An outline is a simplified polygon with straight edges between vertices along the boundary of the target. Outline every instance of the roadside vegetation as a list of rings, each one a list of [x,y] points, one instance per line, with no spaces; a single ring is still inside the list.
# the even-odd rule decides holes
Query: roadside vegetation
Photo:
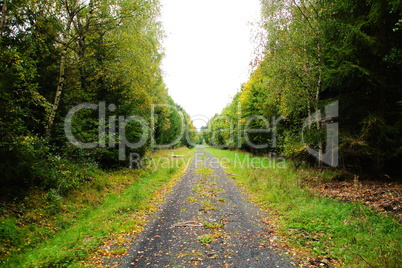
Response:
[[[56,193],[38,189],[34,190],[16,207],[21,215],[10,212],[3,214],[0,219],[1,225],[0,267],[58,267],[94,265],[102,261],[102,256],[119,255],[125,253],[128,246],[126,242],[134,237],[143,230],[148,215],[156,210],[159,203],[178,179],[193,157],[194,149],[180,148],[181,149],[157,151],[150,156],[150,165],[145,169],[134,170],[124,169],[108,173],[95,169],[90,170],[91,180],[63,196]],[[180,159],[171,157],[172,153],[183,155]],[[164,165],[163,167],[154,164]]]
[[[305,163],[318,167],[328,164],[346,170],[363,178],[374,178],[384,180],[399,180],[401,176],[400,167],[402,163],[402,84],[400,78],[402,74],[402,6],[400,1],[365,0],[315,1],[289,1],[285,0],[269,1],[262,2],[262,33],[261,50],[258,54],[254,70],[248,80],[234,97],[230,104],[212,118],[204,129],[204,138],[207,143],[224,148],[245,150],[254,153],[272,153],[287,157],[298,164]],[[311,149],[317,152],[333,154],[333,162],[319,163],[311,154]],[[328,105],[333,105],[335,112],[329,112]],[[335,129],[330,127],[339,127],[339,133]],[[327,140],[327,133],[332,138]]]
[[[334,262],[349,267],[401,267],[402,227],[399,221],[402,209],[401,189],[402,117],[402,90],[400,80],[402,73],[401,19],[402,7],[399,1],[368,1],[362,0],[318,1],[262,1],[261,42],[253,70],[248,80],[225,108],[213,117],[202,130],[205,143],[214,147],[207,149],[222,159],[229,159],[228,170],[239,184],[244,185],[261,207],[266,208],[274,216],[269,218],[285,241],[312,257],[310,265],[325,266]],[[269,159],[262,161],[265,168],[261,168],[261,158],[255,156],[247,159],[246,151],[256,156],[270,155]],[[240,166],[237,160],[248,161],[248,166]],[[286,159],[287,167],[283,167],[279,159]],[[222,151],[214,148],[227,149]]]
[[[266,220],[275,229],[272,241],[287,246],[290,252],[309,260],[309,264],[325,266],[329,264],[341,265],[343,267],[399,267],[402,256],[402,225],[394,216],[376,212],[359,202],[343,202],[317,194],[309,188],[305,178],[318,177],[322,180],[331,180],[338,172],[331,170],[318,171],[314,169],[300,169],[296,170],[289,161],[286,166],[273,163],[274,159],[258,157],[248,157],[246,153],[218,149],[210,147],[206,149],[220,160],[229,175],[251,195],[253,200],[267,213]],[[249,165],[253,161],[269,168],[261,168],[257,165],[247,167],[247,160]]]
[[[401,177],[402,151],[402,92],[400,80],[402,76],[402,6],[399,0],[279,1],[262,0],[262,44],[250,77],[226,108],[209,121],[202,134],[197,133],[189,114],[172,99],[164,82],[161,68],[163,32],[160,21],[160,4],[158,0],[35,0],[2,0],[0,6],[0,178],[0,264],[9,267],[55,267],[78,266],[102,260],[99,256],[125,253],[125,233],[135,235],[140,232],[147,214],[155,209],[155,204],[180,174],[191,155],[194,144],[203,142],[226,149],[237,149],[262,155],[270,153],[287,158],[300,169],[282,168],[271,159],[267,169],[233,167],[237,155],[244,160],[246,154],[209,148],[217,157],[230,157],[229,171],[238,182],[246,187],[262,207],[277,215],[273,219],[278,231],[288,243],[322,261],[327,260],[353,267],[398,267],[401,259],[401,223],[384,213],[375,213],[359,202],[342,202],[318,195],[308,187],[305,178],[314,177],[324,181],[333,178],[341,168],[348,177],[397,181]],[[194,195],[186,198],[190,204],[221,191],[212,184],[194,188]],[[336,156],[330,164],[320,162],[307,151],[306,146],[320,155],[329,152]],[[128,170],[130,153],[145,161],[134,170]],[[340,131],[333,140],[327,140],[327,130],[336,124]],[[206,200],[201,204],[205,213],[216,210],[215,203]],[[220,235],[216,233],[200,238],[199,243],[208,244]],[[388,205],[389,210],[402,209],[399,197]],[[340,109],[335,114],[322,113],[330,103]],[[66,115],[81,104],[88,105],[70,117]],[[154,151],[156,145],[164,145],[171,150]],[[172,161],[179,161],[179,166],[171,167]],[[318,119],[306,125],[307,118]],[[111,252],[105,240],[113,244]],[[198,170],[207,176],[209,170]],[[339,169],[328,169],[329,164]],[[143,146],[127,146],[136,143]],[[177,158],[169,157],[174,152]]]
[[[161,45],[162,31],[159,19],[159,2],[143,0],[99,1],[62,0],[14,1],[0,1],[0,105],[0,265],[15,267],[63,267],[85,259],[104,239],[131,228],[138,229],[143,220],[139,218],[151,206],[150,197],[177,173],[176,168],[146,169],[128,170],[131,153],[138,159],[146,157],[155,149],[151,146],[170,144],[169,148],[192,147],[197,138],[197,134],[188,114],[171,98],[163,81],[161,69],[162,49]],[[68,116],[73,108],[86,104],[72,116]],[[157,158],[168,152],[162,151],[151,155]],[[142,141],[143,146],[127,146]],[[188,157],[189,150],[179,150]],[[86,148],[78,143],[93,144]],[[134,115],[138,119],[128,122]]]
[[[159,2],[140,0],[105,1],[95,0],[86,1],[68,0],[11,1],[7,0],[0,3],[1,16],[0,33],[0,114],[0,203],[10,206],[24,198],[33,188],[40,188],[61,195],[85,183],[87,175],[82,169],[90,171],[94,167],[110,170],[128,166],[130,152],[142,157],[156,145],[174,144],[169,147],[191,146],[198,136],[188,114],[171,98],[163,81],[161,69],[161,46],[162,30],[159,21]],[[73,108],[84,104],[88,105],[70,115]],[[140,142],[143,146],[127,146]],[[134,116],[138,119],[126,121]]]

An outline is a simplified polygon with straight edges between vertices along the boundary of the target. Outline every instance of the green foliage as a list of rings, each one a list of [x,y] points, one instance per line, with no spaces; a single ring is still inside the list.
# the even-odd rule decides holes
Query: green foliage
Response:
[[[74,163],[98,165],[104,168],[117,168],[128,165],[128,161],[119,161],[119,146],[123,139],[117,131],[119,117],[129,118],[134,115],[142,117],[147,126],[151,126],[152,105],[157,104],[154,129],[158,143],[164,144],[180,139],[175,146],[191,146],[198,138],[193,125],[185,111],[173,102],[163,81],[160,66],[162,57],[161,46],[162,31],[159,22],[159,2],[140,0],[106,1],[100,0],[78,1],[74,0],[62,1],[48,0],[24,1],[3,1],[1,5],[6,5],[5,13],[1,15],[3,24],[0,30],[0,61],[2,68],[0,75],[0,156],[2,160],[0,164],[2,192],[11,197],[30,187],[38,186],[63,193],[80,185],[85,176],[75,171],[82,169]],[[81,103],[98,104],[103,101],[116,107],[114,111],[107,110],[106,119],[100,120],[98,111],[88,109],[79,111],[71,121],[72,133],[77,140],[84,143],[98,141],[100,124],[105,123],[105,145],[88,150],[73,147],[66,138],[64,128],[65,118],[70,109]],[[143,157],[151,148],[150,128],[144,132],[137,121],[126,125],[126,137],[129,142],[136,142],[146,135],[145,145],[140,148],[127,150],[126,154],[135,153]],[[190,138],[180,137],[182,129]],[[168,109],[162,105],[171,105],[176,109]],[[115,125],[117,133],[111,134]]]
[[[55,189],[45,192],[41,190],[35,190],[21,202],[15,205],[24,215],[13,215],[12,211],[3,211],[0,218],[0,267],[55,267],[78,266],[82,265],[84,261],[90,262],[97,251],[102,254],[100,247],[103,242],[123,239],[128,234],[138,233],[145,225],[144,216],[149,214],[156,209],[155,199],[162,201],[161,192],[166,193],[194,155],[194,150],[182,148],[176,149],[175,153],[184,155],[185,161],[176,161],[169,157],[172,151],[161,150],[151,156],[157,164],[161,160],[169,159],[171,168],[152,168],[145,170],[133,170],[123,169],[118,171],[106,173],[96,169],[91,171],[91,180],[62,196]],[[88,266],[97,266],[94,262]],[[2,213],[3,207],[0,207]]]
[[[395,163],[401,163],[400,153],[402,128],[401,106],[396,102],[402,98],[402,91],[400,79],[402,75],[401,54],[402,49],[401,44],[402,32],[399,27],[402,12],[401,5],[393,1],[339,1],[333,2],[318,0],[314,1],[262,1],[262,13],[263,27],[267,38],[262,59],[240,91],[223,111],[212,119],[204,132],[204,138],[207,143],[227,148],[242,148],[256,153],[269,151],[282,154],[295,160],[305,160],[309,154],[304,147],[308,145],[318,151],[325,149],[325,121],[304,129],[304,144],[301,137],[302,126],[306,119],[337,99],[339,103],[340,142],[341,167],[358,172],[354,167],[361,166],[360,173],[371,176],[380,176],[385,173],[397,172]],[[266,118],[271,124],[267,132],[272,132],[274,126],[272,118],[286,117],[277,126],[277,146],[272,142],[270,133],[250,133],[246,138],[245,133],[254,128],[266,129],[265,124],[262,120],[252,120],[259,116]],[[246,140],[255,145],[268,144],[271,146],[260,149],[250,145]],[[234,135],[235,139],[229,134],[230,126]],[[231,119],[226,121],[220,118]]]
[[[99,0],[77,1],[38,0],[34,1],[19,0],[15,1],[1,1],[0,50],[0,147],[0,190],[1,202],[0,237],[0,266],[7,259],[13,258],[11,266],[37,267],[44,266],[62,267],[75,264],[94,250],[107,235],[121,228],[123,222],[126,229],[138,223],[127,217],[126,212],[140,209],[146,205],[154,189],[160,189],[177,171],[176,166],[160,170],[132,185],[132,178],[141,178],[142,170],[132,171],[130,176],[119,173],[111,179],[97,169],[115,169],[128,166],[128,161],[119,161],[119,147],[123,139],[118,130],[119,122],[134,115],[143,118],[147,129],[143,130],[138,122],[130,122],[125,127],[125,137],[130,142],[136,142],[143,137],[147,138],[143,147],[134,149],[127,149],[126,153],[136,153],[140,157],[148,156],[152,143],[150,132],[154,130],[159,143],[171,142],[176,136],[180,138],[175,146],[191,146],[198,138],[189,116],[171,98],[163,81],[160,68],[162,56],[160,43],[162,35],[159,19],[159,1],[125,0],[119,1]],[[79,110],[69,122],[72,126],[72,133],[77,140],[84,143],[99,141],[99,131],[104,125],[106,146],[99,144],[96,148],[84,149],[76,147],[67,140],[64,126],[66,116],[71,109],[82,103],[98,104],[98,110]],[[106,118],[100,118],[101,101],[105,103]],[[118,195],[128,183],[133,186],[122,195]],[[112,186],[115,194],[103,202]],[[26,253],[27,258],[14,257],[22,251]],[[157,105],[155,112],[156,117],[152,118],[153,103]],[[81,239],[84,231],[91,239]],[[111,218],[117,219],[115,225],[108,222]],[[183,131],[189,138],[178,136]],[[175,109],[168,109],[162,105],[171,105]],[[154,118],[154,129],[149,128]],[[91,211],[103,205],[97,212]]]
[[[213,235],[211,234],[205,234],[203,235],[198,237],[198,242],[204,245],[205,245],[209,244],[213,242]]]
[[[358,202],[343,202],[313,193],[306,185],[302,178],[318,177],[323,180],[327,177],[333,177],[336,172],[328,170],[321,172],[314,169],[294,170],[288,160],[286,166],[277,159],[265,159],[260,161],[268,161],[264,168],[247,168],[238,164],[248,158],[246,153],[225,151],[212,148],[206,149],[219,159],[226,159],[228,170],[231,174],[235,174],[234,179],[248,190],[252,197],[262,208],[272,212],[274,216],[268,218],[274,221],[274,226],[279,226],[278,233],[290,243],[306,253],[308,257],[317,258],[331,258],[340,261],[342,267],[367,267],[368,263],[372,267],[397,267],[400,262],[402,249],[400,241],[402,238],[401,223],[395,218],[375,212]]]
[[[189,148],[193,148],[199,141],[198,134],[189,116],[183,108],[174,102],[170,96],[168,96],[168,101],[167,105],[159,106],[155,107],[155,115],[154,120],[157,122],[154,137],[154,141],[156,145],[160,146],[175,147],[186,146]]]
[[[17,220],[15,217],[8,217],[10,218],[3,219],[0,226],[0,240],[11,244],[15,244],[20,243],[22,239],[20,230],[18,229],[16,224]]]

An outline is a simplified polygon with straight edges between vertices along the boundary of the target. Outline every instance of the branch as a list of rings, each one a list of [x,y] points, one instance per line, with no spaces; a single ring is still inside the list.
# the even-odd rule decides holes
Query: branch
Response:
[[[309,7],[310,5],[316,14],[317,16],[318,19],[319,13],[317,9],[316,9],[312,3],[308,0],[305,0],[309,3]]]
[[[301,14],[305,19],[312,30],[315,30],[311,23],[309,18],[305,15],[301,8],[296,2],[295,0],[292,0],[293,3],[297,8],[300,12]]]

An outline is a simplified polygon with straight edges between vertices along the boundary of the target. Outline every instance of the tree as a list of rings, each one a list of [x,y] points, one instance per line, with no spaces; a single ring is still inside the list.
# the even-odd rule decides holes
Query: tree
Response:
[[[260,120],[254,120],[253,124],[243,125],[257,115],[266,118],[285,116],[279,126],[280,153],[295,160],[305,160],[310,156],[304,147],[308,146],[322,152],[325,145],[325,122],[318,120],[305,131],[303,142],[301,131],[304,121],[333,101],[339,100],[340,108],[339,121],[341,119],[340,144],[343,167],[355,171],[355,167],[368,166],[366,173],[380,175],[392,163],[397,162],[400,149],[401,118],[394,115],[400,114],[401,106],[396,103],[401,99],[401,45],[398,41],[401,37],[401,21],[402,7],[398,1],[373,0],[369,1],[336,1],[311,0],[262,1],[263,13],[263,23],[267,38],[264,56],[239,94],[243,117],[240,121],[241,129],[261,128],[265,124]],[[248,137],[255,142],[264,142],[270,138],[259,133]],[[220,115],[228,115],[227,108]],[[218,126],[211,121],[210,125]]]

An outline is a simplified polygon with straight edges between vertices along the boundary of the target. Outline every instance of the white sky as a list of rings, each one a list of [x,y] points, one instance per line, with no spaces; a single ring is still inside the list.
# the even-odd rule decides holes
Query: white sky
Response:
[[[252,38],[255,33],[252,29],[257,27],[251,23],[259,20],[260,8],[259,0],[161,0],[162,8],[162,19],[163,27],[167,36],[163,43],[165,55],[162,66],[164,74],[164,80],[174,101],[183,107],[192,118],[197,129],[205,125],[207,120],[224,108],[239,89],[242,83],[246,82],[249,75],[250,68],[249,64],[252,60],[254,47]],[[204,116],[205,120],[200,120],[200,115]]]

